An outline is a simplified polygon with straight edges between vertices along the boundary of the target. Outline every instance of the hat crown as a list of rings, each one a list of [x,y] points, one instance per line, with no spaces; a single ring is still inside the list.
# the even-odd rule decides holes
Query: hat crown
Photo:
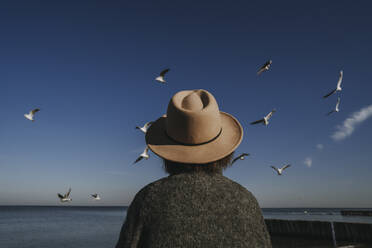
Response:
[[[185,109],[192,111],[199,111],[204,108],[203,103],[199,96],[196,92],[192,92],[192,93],[186,96],[182,101],[182,102],[181,106]]]
[[[195,145],[205,143],[212,140],[218,136],[221,131],[221,125],[220,112],[216,101],[212,94],[205,90],[188,90],[179,92],[173,96],[168,106],[166,122],[166,129],[167,135],[176,141],[185,144]]]

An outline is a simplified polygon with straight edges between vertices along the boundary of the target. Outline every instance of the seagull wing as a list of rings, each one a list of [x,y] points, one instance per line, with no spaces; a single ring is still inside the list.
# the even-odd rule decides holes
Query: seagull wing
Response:
[[[69,190],[65,195],[66,198],[68,198],[71,192],[71,188],[69,188]]]
[[[232,162],[231,161],[231,165],[235,163],[236,161],[240,159],[240,156],[239,156],[235,158],[234,158]]]
[[[331,111],[328,113],[327,112],[327,116],[331,115],[331,114],[336,111],[333,110]]]
[[[92,194],[91,196],[94,198],[98,197],[97,196],[97,194]]]
[[[262,66],[260,68],[257,73],[257,75],[259,75],[263,72],[267,70],[268,70],[268,69],[270,66],[272,62],[270,59],[269,61],[268,61]]]
[[[40,109],[38,108],[35,109],[30,112],[30,114],[34,115],[36,112],[40,111]]]
[[[330,96],[336,92],[336,89],[332,91],[331,92],[324,96],[322,97],[325,98],[326,98]]]
[[[252,125],[256,124],[261,123],[265,120],[263,119],[262,119],[249,123]]]
[[[338,89],[341,85],[343,78],[343,72],[341,69],[340,73],[339,78],[337,85],[337,87]]]
[[[270,66],[272,64],[272,60],[268,60],[263,66],[264,67]]]
[[[265,67],[263,67],[259,69],[257,73],[257,75],[259,75],[266,70]]]
[[[288,164],[284,166],[280,169],[284,170],[292,165]]]
[[[164,75],[171,69],[168,69],[170,68],[166,69],[162,71],[161,70],[160,76],[164,77]]]
[[[339,96],[336,104],[336,110],[339,106],[340,102],[340,98]]]
[[[233,159],[232,163],[231,164],[235,163],[236,161],[240,159],[244,159],[245,156],[249,156],[249,154],[247,153],[242,153],[242,154]]]
[[[135,161],[133,164],[135,164],[144,158],[141,156],[139,156]]]
[[[61,199],[63,199],[65,197],[59,193],[56,195]]]
[[[271,166],[271,169],[272,167],[275,171],[279,171],[278,170],[275,166]]]
[[[151,121],[149,122],[147,122],[144,126],[145,130],[146,129],[154,123]]]
[[[143,159],[143,157],[141,156],[137,158],[133,164],[135,164],[139,162],[139,161]]]
[[[276,111],[274,108],[266,117],[268,119],[270,119],[272,117],[273,113],[277,112]]]

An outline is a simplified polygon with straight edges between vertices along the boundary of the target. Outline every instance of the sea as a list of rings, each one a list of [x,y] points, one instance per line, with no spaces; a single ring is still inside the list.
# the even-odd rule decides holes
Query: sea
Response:
[[[127,207],[93,207],[57,206],[0,206],[0,248],[109,248],[113,248],[118,240],[119,234],[126,215]],[[264,208],[262,211],[265,218],[274,219],[297,220],[310,220],[367,223],[372,223],[372,217],[341,216],[340,212],[341,208]]]

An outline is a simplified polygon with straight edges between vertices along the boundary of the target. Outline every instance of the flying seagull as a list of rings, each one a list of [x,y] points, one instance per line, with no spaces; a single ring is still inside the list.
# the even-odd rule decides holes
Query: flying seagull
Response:
[[[262,119],[249,123],[252,125],[260,123],[264,124],[266,127],[269,123],[269,120],[276,111],[274,108],[271,112]]]
[[[249,156],[251,154],[246,153],[242,153],[242,154],[235,158],[233,160],[231,163],[231,165],[235,163],[236,161],[240,159],[240,160],[244,160],[245,158],[245,156]]]
[[[259,75],[263,72],[269,70],[270,67],[272,63],[272,60],[267,61],[259,70],[258,69],[257,75]]]
[[[341,85],[343,77],[343,72],[341,69],[339,76],[339,80],[338,80],[336,89],[335,89],[326,95],[322,97],[325,98],[326,98],[330,96],[338,91],[341,91],[342,90]]]
[[[101,199],[99,195],[96,193],[91,195],[94,199],[95,200],[100,200]]]
[[[142,127],[136,126],[136,129],[138,129],[142,131],[144,133],[146,133],[148,129],[151,125],[153,122],[151,121],[152,122],[148,122]]]
[[[286,164],[288,165],[284,165],[281,169],[280,167],[279,169],[273,166],[270,167],[272,168],[279,174],[277,175],[282,175],[283,171],[287,168],[291,166],[290,164]]]
[[[147,160],[149,157],[148,151],[148,147],[146,145],[146,147],[142,154],[140,154],[140,155],[133,164],[137,163],[138,162],[144,158]]]
[[[162,71],[161,70],[160,76],[156,77],[156,78],[155,80],[161,83],[165,83],[166,81],[164,79],[165,74],[171,69],[166,69]]]
[[[71,192],[71,188],[69,188],[69,190],[65,195],[61,195],[60,193],[57,194],[60,199],[61,202],[68,202],[72,201],[71,197],[70,199],[69,196]]]
[[[29,120],[33,121],[34,123],[34,116],[36,112],[41,111],[39,110],[41,109],[38,108],[34,109],[27,114],[23,114],[25,115],[23,116]]]
[[[327,115],[329,115],[335,112],[339,112],[340,97],[339,96],[334,110],[330,111]]]

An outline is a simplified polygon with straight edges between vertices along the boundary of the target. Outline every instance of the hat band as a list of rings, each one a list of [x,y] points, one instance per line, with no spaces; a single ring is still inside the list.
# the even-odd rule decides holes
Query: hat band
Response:
[[[211,142],[215,140],[220,136],[222,132],[222,128],[221,128],[218,134],[213,138],[212,139],[205,142],[199,143],[184,143],[176,140],[170,136],[168,134],[165,129],[165,131],[164,131],[167,137],[172,140],[172,141],[177,143],[181,145],[188,146],[194,146],[203,145]]]

